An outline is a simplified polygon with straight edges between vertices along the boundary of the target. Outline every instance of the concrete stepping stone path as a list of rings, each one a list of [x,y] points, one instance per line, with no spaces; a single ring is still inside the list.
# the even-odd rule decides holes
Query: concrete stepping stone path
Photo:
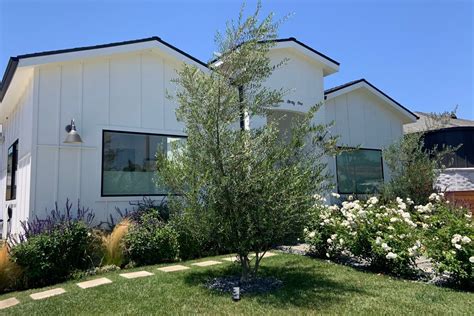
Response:
[[[223,263],[219,261],[209,260],[211,261],[206,261],[194,263],[191,265],[202,267],[212,266],[213,265],[221,264]]]
[[[173,266],[168,266],[160,268],[157,269],[164,272],[172,272],[185,270],[190,269],[189,267],[181,265],[171,265]]]
[[[47,298],[65,293],[66,291],[62,288],[57,288],[49,290],[35,293],[34,293],[29,296],[34,300],[38,300]]]
[[[16,305],[20,303],[20,301],[14,297],[13,298],[5,299],[0,301],[0,310],[8,308]]]
[[[223,260],[231,262],[236,262],[240,260],[235,256],[233,256],[231,257],[220,258]]]
[[[127,279],[132,279],[136,278],[145,277],[153,275],[154,274],[147,271],[136,271],[138,272],[133,272],[120,274],[120,276],[121,276]]]
[[[94,287],[106,284],[109,284],[113,282],[110,279],[106,278],[99,278],[97,279],[91,280],[83,282],[77,283],[76,285],[83,289],[91,288]]]

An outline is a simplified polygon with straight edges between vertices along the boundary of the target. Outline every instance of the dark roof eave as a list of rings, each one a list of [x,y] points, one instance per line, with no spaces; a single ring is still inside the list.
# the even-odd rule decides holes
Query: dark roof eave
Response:
[[[0,85],[0,102],[2,102],[5,95],[10,85],[12,79],[17,67],[19,59],[16,57],[10,57],[9,61],[8,63]]]
[[[361,79],[355,80],[326,90],[324,91],[325,99],[327,95],[335,92],[350,86],[363,82],[367,84],[374,89],[396,104],[398,106],[413,116],[417,119],[419,119],[419,116],[402,105],[384,92],[376,87],[365,79],[363,78]]]
[[[3,77],[2,81],[0,85],[0,102],[2,102],[8,88],[10,84],[20,59],[23,59],[37,57],[81,51],[107,48],[126,45],[152,41],[156,41],[183,55],[201,65],[208,68],[207,64],[195,57],[174,46],[167,42],[156,36],[152,37],[127,41],[117,42],[105,44],[90,46],[79,47],[75,48],[47,51],[35,53],[19,55],[15,57],[11,57],[8,64]]]
[[[294,37],[288,37],[290,38],[277,39],[273,41],[278,42],[285,42],[292,41],[298,44],[316,54],[339,66],[340,66],[340,63],[324,54],[307,45],[302,42],[298,40]]]
[[[295,38],[294,37],[290,37],[288,38],[276,39],[272,40],[262,41],[260,42],[275,42],[275,43],[292,41],[307,49],[316,54],[333,63],[337,65],[338,66],[340,66],[340,63],[324,54],[305,44],[299,41]],[[219,60],[219,56],[218,58],[215,58],[208,63],[210,65],[214,63]]]

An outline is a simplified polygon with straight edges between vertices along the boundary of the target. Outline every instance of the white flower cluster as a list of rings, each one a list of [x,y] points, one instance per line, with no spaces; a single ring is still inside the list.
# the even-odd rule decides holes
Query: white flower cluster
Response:
[[[369,205],[370,206],[376,205],[379,201],[377,197],[373,196],[374,197],[369,198],[367,202]]]
[[[397,258],[398,257],[397,254],[393,253],[394,252],[389,252],[386,256],[387,259],[392,260]]]
[[[410,257],[414,257],[419,255],[419,251],[422,246],[421,242],[418,240],[417,240],[414,246],[409,248],[408,249],[408,253]]]
[[[339,199],[340,198],[340,194],[333,192],[331,194],[334,198]]]
[[[313,197],[317,202],[321,202],[325,203],[326,202],[326,198],[318,194],[314,194]]]
[[[443,200],[444,200],[444,193],[432,193],[429,197],[430,202],[431,201],[440,202]]]
[[[417,205],[414,207],[417,212],[421,214],[431,214],[433,210],[433,204],[430,202],[425,205]]]
[[[463,236],[459,234],[455,234],[452,236],[451,243],[457,250],[461,250],[462,249],[462,245],[468,244],[472,241],[471,240],[468,236]]]
[[[330,252],[332,252],[336,251],[343,250],[342,247],[344,244],[344,240],[343,238],[339,238],[338,240],[338,234],[332,234],[326,241],[328,245],[328,253],[326,253],[326,255],[329,259],[330,255],[329,251]]]

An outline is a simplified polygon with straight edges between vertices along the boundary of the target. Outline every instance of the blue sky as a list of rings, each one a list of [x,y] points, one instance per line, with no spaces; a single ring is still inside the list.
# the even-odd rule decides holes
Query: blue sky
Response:
[[[326,88],[359,78],[365,78],[411,110],[438,112],[452,109],[458,104],[458,116],[474,120],[474,54],[473,50],[474,34],[473,25],[474,1],[464,0],[378,0],[325,0],[301,1],[263,0],[264,13],[274,12],[277,18],[293,12],[292,17],[281,27],[280,37],[294,37],[340,62],[340,72],[326,78]],[[226,20],[236,17],[242,1],[193,1],[189,0],[165,1],[107,1],[103,0],[89,1],[50,1],[0,0],[0,71],[2,75],[9,57],[27,53],[128,40],[156,35],[202,60],[209,60],[214,50],[213,38],[216,30],[224,28]],[[254,8],[256,1],[247,1],[248,11]]]

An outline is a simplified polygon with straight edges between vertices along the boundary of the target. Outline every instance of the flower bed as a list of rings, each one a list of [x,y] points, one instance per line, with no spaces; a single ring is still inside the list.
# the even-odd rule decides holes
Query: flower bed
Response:
[[[453,281],[462,285],[469,285],[473,280],[474,252],[473,244],[474,232],[471,215],[467,210],[455,207],[445,200],[443,194],[433,193],[429,198],[429,202],[424,205],[414,205],[413,200],[397,198],[393,201],[383,204],[375,196],[369,198],[365,201],[355,200],[351,197],[339,204],[331,205],[325,205],[325,200],[318,196],[312,212],[312,219],[305,232],[306,240],[310,245],[310,252],[316,256],[332,258],[344,255],[355,256],[368,262],[371,268],[392,273],[401,276],[412,276],[419,273],[415,262],[417,258],[423,255],[431,258],[435,268],[440,273],[448,272]],[[340,198],[338,194],[333,194],[335,198]]]

